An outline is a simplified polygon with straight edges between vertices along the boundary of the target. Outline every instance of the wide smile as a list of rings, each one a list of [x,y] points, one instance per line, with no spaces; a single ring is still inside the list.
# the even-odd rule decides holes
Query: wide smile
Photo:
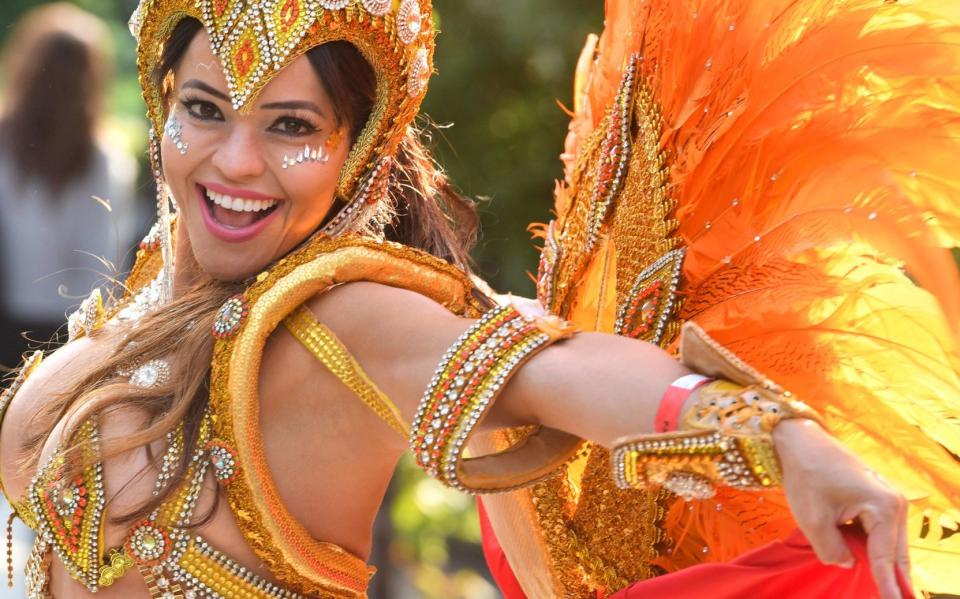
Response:
[[[274,218],[281,200],[273,198],[254,192],[233,189],[211,183],[196,185],[198,197],[205,226],[212,235],[224,241],[236,243],[246,241],[258,235]]]

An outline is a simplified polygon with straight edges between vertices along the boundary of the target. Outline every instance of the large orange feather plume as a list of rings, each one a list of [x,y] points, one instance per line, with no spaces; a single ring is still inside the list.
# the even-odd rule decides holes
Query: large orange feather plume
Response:
[[[546,302],[556,311],[588,328],[611,329],[630,282],[650,264],[635,248],[657,255],[674,248],[686,249],[673,320],[695,320],[717,340],[825,414],[831,432],[911,499],[910,536],[916,584],[925,591],[960,591],[960,356],[960,286],[951,250],[960,240],[960,4],[954,0],[607,0],[606,32],[589,41],[578,73],[575,106],[566,151],[567,181],[558,189],[553,233],[560,257]],[[711,559],[727,559],[792,527],[782,499],[724,491],[720,512],[711,506],[670,505],[662,523],[675,545],[656,562],[668,570]],[[582,243],[595,181],[589,176],[621,90],[625,68],[635,54],[638,91],[650,100],[632,115],[633,156],[621,193],[613,200],[595,244]],[[665,212],[653,229],[635,197],[654,198],[659,188]]]

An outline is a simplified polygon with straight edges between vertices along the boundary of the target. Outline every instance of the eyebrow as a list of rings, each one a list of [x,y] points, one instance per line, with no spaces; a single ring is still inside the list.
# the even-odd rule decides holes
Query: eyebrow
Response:
[[[196,79],[192,79],[184,83],[183,88],[194,88],[205,92],[225,102],[229,102],[227,95],[204,82]]]
[[[283,101],[265,104],[260,108],[275,110],[309,110],[316,113],[320,116],[325,118],[325,114],[316,103],[308,101]],[[230,100],[227,95],[217,89],[202,81],[197,79],[192,79],[184,83],[183,88],[192,88],[201,90],[223,101],[229,102]]]
[[[275,102],[262,105],[261,108],[266,109],[291,110],[310,110],[322,117],[326,116],[317,104],[307,101],[282,101],[280,102]]]

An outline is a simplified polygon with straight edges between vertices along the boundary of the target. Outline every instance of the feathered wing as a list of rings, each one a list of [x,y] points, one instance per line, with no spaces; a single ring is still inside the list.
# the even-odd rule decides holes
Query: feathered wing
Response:
[[[672,347],[679,321],[695,320],[722,344],[824,413],[832,433],[909,497],[912,556],[918,588],[931,591],[960,591],[960,363],[957,334],[960,329],[960,287],[951,251],[960,235],[960,15],[956,0],[891,1],[837,0],[607,0],[607,29],[599,40],[591,40],[581,62],[567,152],[567,181],[557,189],[556,221],[540,233],[546,238],[539,288],[542,301],[583,327],[617,331]],[[726,559],[791,527],[781,496],[765,498],[725,491],[722,499],[692,508],[662,500],[663,516],[653,521],[670,539],[654,560],[667,570],[709,559]],[[592,510],[582,495],[568,510]]]

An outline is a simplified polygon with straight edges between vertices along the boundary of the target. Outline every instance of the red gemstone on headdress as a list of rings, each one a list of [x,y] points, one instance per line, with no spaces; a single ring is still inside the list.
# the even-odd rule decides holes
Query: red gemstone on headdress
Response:
[[[222,17],[228,6],[230,0],[214,0],[214,8],[217,18]]]

